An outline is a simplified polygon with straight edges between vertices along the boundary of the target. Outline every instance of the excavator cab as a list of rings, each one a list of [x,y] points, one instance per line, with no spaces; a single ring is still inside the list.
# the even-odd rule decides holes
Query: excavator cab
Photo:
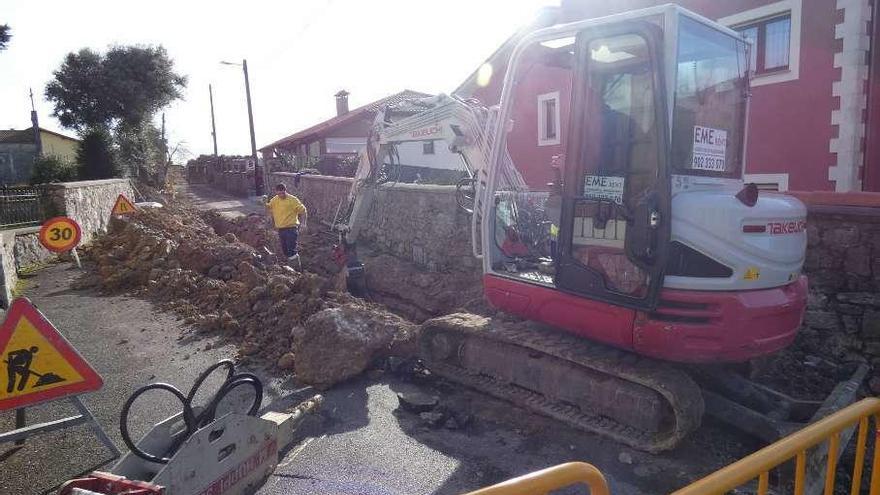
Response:
[[[748,43],[738,35],[672,5],[550,29],[522,44],[512,59],[503,99],[502,119],[509,124],[500,138],[497,159],[507,154],[528,185],[528,191],[509,187],[493,177],[494,214],[487,215],[487,238],[496,240],[486,248],[486,272],[510,279],[519,279],[622,307],[651,310],[656,307],[671,253],[672,185],[676,173],[705,178],[740,188],[748,85]],[[546,184],[554,157],[562,164],[561,183]],[[543,239],[550,232],[551,242],[516,243],[517,238]],[[551,258],[553,269],[527,261]]]

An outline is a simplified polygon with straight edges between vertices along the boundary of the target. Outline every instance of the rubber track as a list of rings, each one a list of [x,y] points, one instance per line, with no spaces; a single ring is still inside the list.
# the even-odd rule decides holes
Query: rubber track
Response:
[[[491,323],[485,326],[455,325],[451,329],[448,324],[434,325],[429,321],[423,325],[421,338],[423,358],[431,371],[442,377],[479,390],[522,407],[553,418],[577,428],[601,435],[640,450],[655,453],[674,448],[683,438],[699,427],[704,411],[702,393],[694,381],[681,371],[659,361],[591,342],[562,332],[531,326],[524,328],[514,325]],[[500,341],[506,344],[528,348],[603,374],[617,377],[652,389],[668,401],[675,415],[674,424],[666,432],[646,432],[618,422],[609,417],[583,410],[571,404],[555,401],[539,393],[452,365],[431,360],[429,344],[432,335],[438,332],[453,332],[466,337]]]

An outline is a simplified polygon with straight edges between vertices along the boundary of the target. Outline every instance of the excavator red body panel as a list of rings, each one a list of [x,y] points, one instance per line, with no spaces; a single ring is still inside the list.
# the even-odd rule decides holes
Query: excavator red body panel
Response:
[[[548,287],[531,284],[486,273],[483,280],[486,297],[494,307],[526,319],[548,324],[580,336],[648,356],[668,361],[693,363],[740,362],[777,352],[792,343],[801,325],[807,297],[807,278],[803,275],[790,284],[778,288],[744,291],[694,291],[662,289],[658,308],[648,313],[608,304]]]

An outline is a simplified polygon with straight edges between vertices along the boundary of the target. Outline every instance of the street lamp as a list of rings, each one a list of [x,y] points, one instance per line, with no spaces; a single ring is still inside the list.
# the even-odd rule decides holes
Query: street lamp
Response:
[[[264,187],[261,173],[257,157],[257,151],[256,146],[252,107],[247,64],[246,58],[240,63],[224,61],[219,62],[224,65],[228,65],[241,66],[243,69],[245,84],[247,105],[250,131],[252,158],[254,162],[254,172],[255,192],[256,196],[262,196],[264,193]]]

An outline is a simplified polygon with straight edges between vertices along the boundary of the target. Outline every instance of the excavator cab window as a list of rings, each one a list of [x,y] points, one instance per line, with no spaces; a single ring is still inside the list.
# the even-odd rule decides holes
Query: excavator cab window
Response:
[[[553,285],[555,251],[559,222],[559,204],[551,196],[552,184],[558,181],[558,170],[554,168],[559,156],[564,155],[574,68],[574,37],[569,36],[534,44],[524,52],[516,72],[517,86],[511,118],[503,151],[509,177],[516,175],[516,181],[500,179],[494,191],[494,242],[489,244],[492,269],[498,273],[545,285]]]

